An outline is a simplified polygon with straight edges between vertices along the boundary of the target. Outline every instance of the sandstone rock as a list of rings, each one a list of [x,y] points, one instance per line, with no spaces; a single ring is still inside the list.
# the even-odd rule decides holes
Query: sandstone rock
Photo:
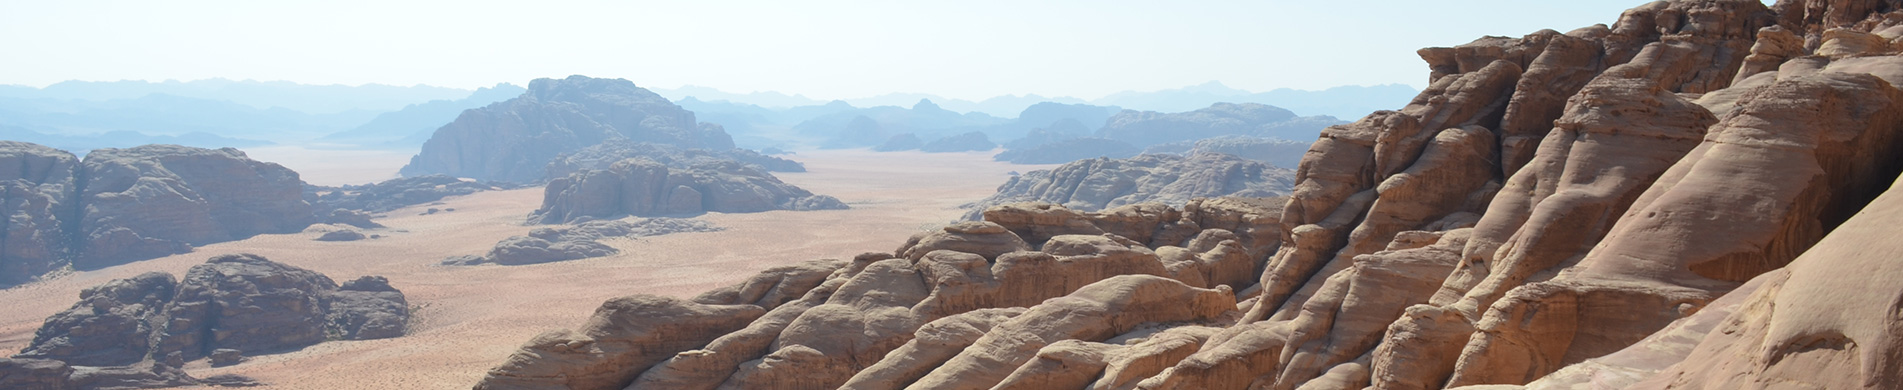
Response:
[[[1183,155],[1192,155],[1204,153],[1217,153],[1233,155],[1245,159],[1264,162],[1280,168],[1290,168],[1298,166],[1312,142],[1248,136],[1230,135],[1191,141],[1182,141],[1152,146],[1144,150],[1143,154],[1158,154],[1165,153]],[[1339,120],[1315,128],[1345,123]]]
[[[584,169],[605,169],[617,162],[632,158],[644,158],[658,162],[671,168],[684,169],[692,166],[733,161],[767,172],[804,172],[805,168],[801,163],[740,148],[720,149],[708,149],[690,148],[660,143],[639,142],[622,139],[610,139],[573,152],[561,154],[547,165],[547,178],[560,178]]]
[[[1260,163],[1220,154],[1200,154],[1187,157],[1164,155],[1144,155],[1122,160],[1100,159],[1076,161],[1048,171],[1041,170],[1014,177],[1001,186],[998,193],[966,206],[979,212],[990,206],[1019,202],[1040,201],[1058,204],[1074,210],[1095,211],[1130,204],[1157,202],[1179,206],[1194,198],[1226,196],[1249,197],[1270,197],[1289,193],[1291,172]],[[978,213],[974,212],[967,219],[976,219]]]
[[[818,195],[785,183],[762,171],[731,161],[714,162],[683,169],[673,169],[651,160],[631,159],[618,162],[604,170],[584,170],[550,181],[546,188],[543,205],[531,215],[530,220],[543,223],[566,223],[586,218],[609,219],[624,216],[653,216],[663,214],[688,214],[704,212],[755,212],[773,210],[818,210],[847,208],[844,203],[828,196]]]
[[[153,272],[85,289],[73,308],[48,318],[31,343],[14,362],[52,361],[75,367],[65,370],[70,387],[51,387],[84,389],[152,388],[207,384],[241,385],[256,382],[240,377],[194,379],[180,368],[189,360],[212,355],[215,365],[232,364],[245,353],[271,353],[300,348],[331,339],[360,340],[402,336],[407,328],[409,309],[402,294],[381,277],[366,276],[339,286],[319,273],[269,261],[255,255],[224,255],[192,268],[181,282],[166,273]],[[10,381],[6,359],[0,359],[0,385]],[[52,367],[42,363],[32,363],[37,367]]]
[[[127,261],[186,252],[191,246],[244,238],[257,234],[297,232],[313,221],[312,207],[302,199],[302,184],[296,173],[279,165],[251,160],[242,152],[231,148],[213,150],[167,145],[150,145],[124,149],[100,149],[90,152],[82,164],[85,173],[79,200],[84,207],[77,221],[78,246],[73,263],[76,267],[88,269],[120,264]]]
[[[609,300],[577,331],[564,330],[545,333],[530,341],[501,365],[490,370],[476,389],[541,389],[618,390],[630,384],[641,372],[679,352],[699,348],[720,335],[739,329],[766,312],[759,307],[750,305],[705,305],[671,298],[636,295]]]
[[[859,372],[839,388],[843,390],[897,390],[911,384],[959,354],[996,326],[1025,312],[1025,308],[994,308],[976,310],[939,319],[922,326],[917,330],[913,339],[887,355],[887,358]]]
[[[82,290],[79,301],[71,308],[49,317],[37,332],[31,344],[16,357],[60,360],[74,365],[93,366],[131,365],[146,357],[149,347],[148,335],[161,324],[152,322],[160,313],[165,304],[174,298],[178,285],[172,274],[149,272],[132,278],[116,280]]]
[[[343,223],[362,228],[376,228],[381,226],[369,221],[368,214],[388,212],[399,208],[435,202],[447,197],[463,195],[501,188],[493,184],[461,180],[447,175],[434,174],[392,179],[372,184],[331,187],[306,185],[305,197],[313,206],[319,216],[331,223]]]
[[[325,232],[314,240],[319,241],[355,241],[367,238],[367,236],[361,232],[356,230],[341,229]]]
[[[479,265],[484,264],[517,265],[536,264],[615,255],[621,251],[598,241],[610,238],[634,238],[678,233],[719,231],[724,229],[704,221],[661,217],[657,218],[638,218],[627,220],[591,220],[567,227],[533,229],[527,236],[512,236],[499,241],[487,254],[453,256],[440,262],[441,265]]]
[[[445,174],[456,177],[527,183],[545,179],[545,166],[558,156],[614,139],[706,149],[723,150],[733,148],[732,139],[718,125],[698,124],[693,114],[662,97],[621,79],[600,79],[571,75],[564,79],[538,79],[531,82],[526,93],[517,98],[464,112],[457,120],[439,128],[401,173],[407,176]]]
[[[908,389],[947,389],[990,388],[1010,375],[1012,370],[1032,360],[1041,348],[1061,340],[1104,340],[1147,322],[1189,321],[1212,318],[1234,309],[1234,294],[1226,287],[1211,290],[1194,288],[1173,280],[1156,276],[1127,275],[1109,278],[1086,287],[1065,297],[1047,301],[993,328],[968,348],[913,384]]]
[[[216,349],[209,355],[210,363],[214,366],[225,366],[238,364],[245,359],[241,351],[234,349]]]
[[[1030,245],[1009,230],[998,224],[989,222],[960,222],[941,228],[938,232],[922,233],[894,252],[902,257],[916,261],[931,252],[939,250],[949,250],[980,255],[986,259],[995,259],[1006,253],[1030,250]]]
[[[12,358],[12,359],[0,358],[0,388],[27,390],[64,390],[77,389],[68,380],[74,369],[63,362],[57,360]]]
[[[70,234],[64,224],[74,223],[78,217],[67,210],[77,205],[77,184],[74,179],[79,166],[77,158],[66,152],[34,144],[11,141],[0,141],[0,216],[8,221],[0,232],[0,286],[19,284],[69,264],[72,249],[69,243]]]

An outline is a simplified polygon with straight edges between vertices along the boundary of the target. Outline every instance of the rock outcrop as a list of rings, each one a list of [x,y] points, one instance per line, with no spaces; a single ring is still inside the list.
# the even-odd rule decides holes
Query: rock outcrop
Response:
[[[1254,103],[1217,103],[1207,108],[1178,113],[1163,113],[1148,111],[1124,110],[1109,118],[1104,126],[1096,132],[1097,136],[1126,142],[1142,147],[1173,142],[1190,141],[1229,135],[1241,135],[1287,139],[1308,139],[1322,128],[1343,122],[1327,117],[1299,117],[1294,113],[1282,108]]]
[[[998,193],[965,206],[974,210],[966,219],[975,219],[984,208],[1009,203],[1039,201],[1059,204],[1071,209],[1093,211],[1126,205],[1155,202],[1181,206],[1193,198],[1226,196],[1249,197],[1272,197],[1289,194],[1294,172],[1254,161],[1244,160],[1230,155],[1205,153],[1186,157],[1170,155],[1143,155],[1127,159],[1101,158],[1072,162],[1051,170],[1038,170],[1014,177],[999,187]]]
[[[479,256],[473,255],[457,256],[442,260],[442,265],[478,265],[483,264],[520,265],[572,260],[613,255],[621,251],[598,241],[613,238],[634,238],[678,233],[719,231],[723,229],[701,220],[666,218],[641,218],[630,220],[587,221],[569,227],[551,228],[536,228],[527,235],[509,237],[497,243],[488,253]]]
[[[1125,142],[1105,138],[1087,137],[1079,137],[1039,144],[1032,146],[1006,150],[993,157],[998,161],[1004,161],[1016,164],[1059,164],[1082,160],[1099,158],[1120,159],[1128,158],[1139,154],[1138,148]]]
[[[611,139],[601,143],[560,155],[550,162],[546,169],[548,178],[559,178],[584,169],[605,169],[617,162],[632,158],[643,158],[655,161],[672,168],[683,169],[697,165],[716,164],[728,161],[735,161],[765,172],[806,172],[802,163],[738,148],[717,150],[684,148],[666,144],[636,142],[623,139]]]
[[[347,224],[363,228],[381,227],[368,220],[369,214],[382,213],[405,207],[435,202],[447,197],[472,194],[477,192],[501,189],[499,185],[463,180],[441,174],[396,178],[377,183],[361,185],[347,185],[334,187],[306,185],[304,196],[323,222]]]
[[[550,181],[546,188],[543,205],[530,216],[531,221],[543,223],[563,223],[585,219],[612,219],[624,216],[647,216],[697,214],[705,212],[755,212],[773,210],[823,210],[848,208],[843,202],[829,196],[813,194],[801,188],[785,183],[757,168],[732,161],[722,161],[699,164],[680,170],[648,159],[629,159],[617,162],[604,169],[585,169]]]
[[[1018,364],[1037,360],[1046,345],[1071,338],[1131,345],[1107,364],[1117,381],[1162,368],[1207,337],[1207,330],[1240,317],[1234,290],[1252,282],[1280,236],[1272,207],[1259,201],[1225,198],[1192,200],[1182,210],[1158,204],[1131,205],[1099,213],[1068,210],[1052,204],[1005,205],[987,210],[987,222],[964,222],[916,236],[892,253],[866,253],[849,261],[821,261],[768,270],[743,283],[696,297],[693,303],[669,301],[665,315],[676,318],[619,330],[600,330],[601,313],[584,328],[587,336],[554,332],[537,338],[488,376],[478,388],[727,389],[874,389],[933,388],[937,383],[986,387],[1003,382]],[[621,347],[571,347],[595,342],[659,337],[665,327],[705,322],[715,322],[664,342],[644,340],[639,351]],[[559,343],[567,352],[546,352]],[[589,377],[587,385],[577,385],[576,377]]]
[[[405,333],[410,311],[403,294],[381,277],[367,276],[339,285],[324,275],[250,255],[221,255],[191,269],[181,281],[166,273],[153,272],[88,288],[73,307],[48,318],[29,346],[13,358],[39,368],[48,364],[32,362],[36,358],[76,367],[68,372],[74,388],[127,387],[163,387],[201,383],[177,369],[183,362],[209,356],[215,351],[232,350],[245,354],[272,353],[299,348],[334,339],[359,340],[398,337]]]
[[[169,145],[150,145],[124,149],[93,150],[83,161],[66,152],[27,143],[0,141],[0,190],[0,212],[8,217],[0,236],[0,285],[18,284],[63,267],[92,269],[190,251],[192,246],[246,238],[257,234],[298,232],[315,220],[311,205],[302,199],[302,183],[297,173],[276,164],[252,160],[236,149],[203,149]]]
[[[1246,159],[1268,163],[1276,167],[1290,168],[1298,166],[1312,142],[1300,142],[1281,139],[1244,136],[1222,136],[1194,141],[1184,141],[1155,145],[1143,150],[1143,154],[1167,154],[1191,155],[1203,153],[1218,153],[1232,155]]]
[[[694,115],[662,97],[622,79],[600,79],[571,75],[564,79],[538,79],[531,82],[526,93],[517,98],[466,111],[454,121],[438,129],[401,173],[407,176],[445,174],[456,177],[523,183],[537,182],[547,178],[545,167],[559,156],[611,140],[624,140],[710,150],[734,149],[732,138],[717,125],[696,122]]]
[[[751,326],[669,360],[696,374],[654,370],[631,379],[629,388],[946,389],[1747,389],[1802,388],[1886,389],[1903,387],[1897,326],[1899,248],[1889,233],[1899,218],[1898,180],[1903,164],[1903,2],[1680,0],[1647,3],[1624,13],[1615,24],[1486,39],[1454,47],[1421,49],[1431,85],[1406,106],[1325,129],[1303,156],[1279,208],[1230,199],[1190,201],[1180,208],[1115,200],[1148,182],[1117,174],[1131,161],[1089,160],[1008,184],[1041,199],[1086,211],[1046,203],[992,206],[976,221],[917,236],[894,253],[861,255],[795,300],[772,307]],[[1176,297],[1168,310],[1141,309],[1145,290]],[[1226,291],[1242,291],[1232,311],[1205,304]],[[1106,330],[1096,308],[1120,306],[1100,313],[1134,316]]]

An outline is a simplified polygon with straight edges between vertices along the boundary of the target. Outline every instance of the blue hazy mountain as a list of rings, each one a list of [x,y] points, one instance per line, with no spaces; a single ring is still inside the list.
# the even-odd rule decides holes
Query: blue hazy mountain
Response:
[[[353,110],[388,111],[400,109],[411,104],[436,100],[450,100],[464,98],[470,90],[420,85],[407,87],[375,84],[356,86],[332,85],[309,85],[283,81],[268,81],[208,79],[184,82],[172,80],[160,82],[136,81],[65,81],[39,89],[15,86],[0,87],[0,97],[39,99],[106,101],[134,99],[155,94],[239,103],[257,108],[277,107],[308,113],[334,113]]]
[[[1268,104],[1306,115],[1324,115],[1354,120],[1374,111],[1405,105],[1419,91],[1407,85],[1397,84],[1370,86],[1340,86],[1317,91],[1288,89],[1277,89],[1265,92],[1255,92],[1229,87],[1214,81],[1205,84],[1157,91],[1125,91],[1090,100],[1067,97],[1047,97],[1036,95],[1007,95],[974,101],[917,93],[897,93],[843,100],[848,104],[859,107],[896,106],[903,107],[920,100],[930,100],[945,109],[960,112],[976,112],[1003,118],[1012,117],[1034,104],[1045,102],[1114,106],[1141,111],[1182,112],[1197,110],[1219,102]],[[676,89],[653,89],[657,93],[676,101],[692,98],[705,102],[720,101],[759,106],[769,110],[818,105],[826,102],[795,94],[791,95],[776,92],[730,93],[707,87],[689,86]]]
[[[945,109],[926,99],[921,99],[910,107],[888,106],[869,107],[826,114],[797,124],[792,129],[797,135],[820,138],[820,146],[830,148],[862,147],[879,145],[894,135],[910,133],[922,139],[935,139],[984,129],[1012,122],[1010,118],[1000,118],[978,112],[961,113]]]
[[[409,105],[399,110],[383,113],[357,127],[325,136],[318,141],[326,143],[340,143],[364,147],[419,148],[434,130],[454,120],[464,111],[511,99],[521,95],[526,89],[512,84],[502,83],[493,87],[481,88],[463,98],[452,100],[437,100]]]
[[[203,133],[225,138],[257,140],[282,143],[305,140],[358,125],[373,118],[379,112],[367,110],[351,110],[333,113],[315,114],[278,107],[264,108],[232,102],[161,94],[152,94],[134,98],[97,101],[83,100],[0,98],[0,124],[47,135],[80,136],[120,132],[132,132],[153,136],[176,136],[194,133]]]
[[[235,147],[248,147],[272,144],[265,141],[222,137],[202,132],[195,132],[176,135],[151,135],[130,131],[114,131],[97,134],[79,135],[67,135],[47,134],[10,126],[0,125],[0,139],[14,141],[28,142],[56,148],[79,154],[83,154],[92,149],[107,148],[125,148],[149,144],[164,144],[187,145],[208,148]]]

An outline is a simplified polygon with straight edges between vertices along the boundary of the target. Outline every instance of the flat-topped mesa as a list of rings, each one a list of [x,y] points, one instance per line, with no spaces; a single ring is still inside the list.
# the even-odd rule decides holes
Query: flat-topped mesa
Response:
[[[517,98],[466,111],[454,121],[438,129],[401,173],[407,176],[441,173],[459,177],[533,184],[546,178],[545,166],[562,154],[575,152],[612,139],[721,151],[735,148],[732,139],[719,125],[696,122],[694,114],[660,96],[622,79],[600,79],[581,76],[571,76],[564,79],[538,79],[531,82],[526,93]]]
[[[617,161],[604,169],[583,169],[549,182],[545,190],[543,205],[529,216],[532,223],[564,223],[588,219],[611,219],[629,216],[690,215],[712,211],[730,213],[778,210],[831,210],[849,207],[832,196],[818,195],[784,182],[756,167],[729,160],[704,161],[685,168],[675,168],[644,158]]]

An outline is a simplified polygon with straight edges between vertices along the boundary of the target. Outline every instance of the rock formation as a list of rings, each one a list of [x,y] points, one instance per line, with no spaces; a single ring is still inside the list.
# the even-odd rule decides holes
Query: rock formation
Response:
[[[1004,150],[993,158],[998,161],[1004,161],[1016,164],[1059,164],[1082,160],[1099,158],[1120,159],[1128,158],[1139,154],[1138,148],[1125,142],[1103,138],[1089,137],[1078,137],[1038,144],[1034,146]]]
[[[648,159],[630,159],[617,162],[604,169],[585,169],[550,181],[546,188],[543,205],[530,216],[531,221],[543,223],[563,223],[584,219],[612,219],[624,216],[646,216],[696,214],[704,212],[755,212],[773,210],[823,210],[848,208],[844,203],[830,196],[817,195],[786,183],[754,167],[727,160],[699,164],[683,169],[673,168]]]
[[[536,228],[527,235],[509,237],[497,243],[488,253],[478,256],[473,255],[457,256],[442,260],[442,265],[473,265],[488,264],[511,265],[534,264],[615,255],[619,250],[599,242],[604,239],[615,238],[634,238],[678,233],[719,231],[724,229],[701,220],[664,218],[641,218],[630,221],[618,220],[599,221],[593,220],[580,223],[570,227],[550,228]]]
[[[1476,40],[1463,46],[1421,49],[1431,85],[1408,105],[1328,128],[1306,150],[1279,208],[1227,199],[1188,201],[1181,210],[1119,198],[1180,177],[1126,173],[1200,157],[1084,161],[1017,179],[1002,189],[1073,207],[1021,204],[989,208],[983,218],[918,236],[894,252],[862,255],[823,278],[800,278],[805,294],[796,300],[756,303],[711,298],[704,305],[744,305],[765,311],[728,335],[664,345],[677,353],[641,373],[593,388],[980,389],[1638,389],[1903,388],[1898,362],[1898,248],[1893,239],[1903,142],[1903,2],[1678,0],[1651,2],[1627,11],[1614,24]],[[1113,120],[1100,134],[1159,136]],[[1233,311],[1208,303],[1239,290]],[[1157,296],[1174,296],[1167,310],[1145,306]]]
[[[52,366],[69,367],[70,387],[53,386],[48,388],[166,387],[202,383],[177,369],[183,362],[209,356],[213,351],[232,350],[241,353],[273,353],[307,346],[334,339],[353,340],[389,338],[404,335],[410,312],[403,295],[381,277],[367,276],[339,285],[322,274],[246,254],[218,256],[190,269],[182,281],[166,273],[153,272],[85,289],[74,307],[49,317],[30,343],[12,362],[41,374],[60,371]],[[0,362],[0,373],[13,369]],[[0,383],[6,382],[11,375],[0,375]]]
[[[420,176],[397,178],[371,184],[333,187],[306,185],[304,196],[316,211],[317,215],[331,223],[344,223],[367,228],[371,226],[360,226],[355,219],[357,213],[382,213],[409,206],[434,202],[450,196],[466,195],[482,191],[500,189],[497,185],[463,180],[445,175],[424,175]],[[369,223],[366,218],[360,223]]]
[[[90,269],[190,251],[192,246],[245,238],[258,234],[298,232],[315,220],[311,206],[302,199],[302,183],[297,173],[276,164],[254,161],[237,149],[204,149],[167,145],[150,145],[124,149],[97,149],[82,161],[65,152],[27,143],[0,141],[0,190],[0,212],[8,216],[0,241],[0,284],[16,284],[67,266]]]
[[[1209,107],[1193,111],[1177,113],[1125,110],[1109,118],[1104,126],[1096,132],[1097,136],[1126,142],[1142,147],[1172,142],[1189,141],[1229,135],[1243,135],[1297,140],[1310,139],[1321,128],[1342,123],[1330,117],[1298,117],[1293,112],[1277,107],[1253,103],[1216,103]]]
[[[1300,161],[1306,153],[1311,142],[1300,142],[1281,139],[1246,136],[1222,136],[1194,141],[1182,141],[1156,145],[1143,150],[1142,154],[1165,154],[1192,155],[1202,153],[1219,153],[1232,155],[1246,159],[1268,163],[1276,167],[1290,168],[1298,166]]]
[[[1166,365],[1150,361],[1160,356],[1180,356],[1210,332],[1184,328],[1211,329],[1240,317],[1234,290],[1252,282],[1281,235],[1272,206],[1245,199],[1194,199],[1181,210],[1158,204],[1131,205],[1100,213],[1074,211],[1050,204],[1005,205],[988,209],[986,222],[964,222],[914,237],[892,253],[866,253],[849,261],[819,261],[768,270],[740,284],[705,294],[689,302],[637,296],[610,301],[580,332],[552,332],[539,337],[490,374],[477,388],[665,389],[770,388],[801,389],[866,389],[931,388],[936,383],[983,387],[1005,381],[1015,365],[1036,360],[1047,344],[1069,339],[1131,344],[1131,348],[1111,363],[1124,378]],[[603,326],[627,304],[650,308],[639,326]],[[1136,339],[1161,333],[1179,336],[1153,336],[1154,343]]]
[[[984,133],[973,131],[938,139],[923,145],[918,149],[925,152],[930,153],[964,152],[977,151],[988,151],[998,147]]]
[[[1126,159],[1101,158],[1072,162],[1051,170],[1038,170],[1014,177],[1001,186],[996,194],[966,206],[975,210],[966,219],[973,219],[986,207],[1010,203],[1036,201],[1055,203],[1072,209],[1092,211],[1127,205],[1152,202],[1181,205],[1196,197],[1234,196],[1243,197],[1269,197],[1287,195],[1291,189],[1292,171],[1228,155],[1204,153],[1186,157],[1170,155],[1143,155]]]
[[[517,98],[466,111],[454,121],[438,129],[401,173],[407,176],[442,174],[473,179],[528,183],[547,179],[545,166],[558,156],[615,139],[711,150],[734,149],[732,139],[718,125],[697,123],[693,114],[662,97],[621,79],[598,79],[571,75],[564,79],[538,79],[531,82],[526,93]]]
[[[719,150],[685,148],[664,144],[636,142],[622,139],[612,139],[573,152],[560,155],[550,162],[546,169],[548,178],[559,178],[583,169],[605,169],[616,162],[631,158],[644,158],[658,162],[673,168],[682,168],[725,161],[736,161],[766,172],[806,172],[802,163],[738,148]]]

